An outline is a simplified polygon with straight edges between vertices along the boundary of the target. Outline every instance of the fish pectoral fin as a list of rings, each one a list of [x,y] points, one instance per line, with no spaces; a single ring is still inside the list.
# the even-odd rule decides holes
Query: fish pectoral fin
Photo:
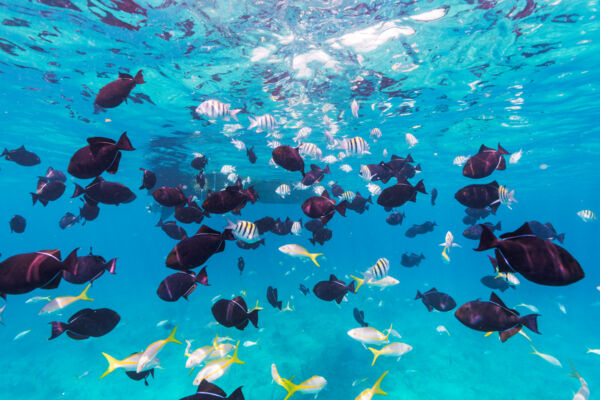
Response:
[[[485,337],[487,337],[494,333],[493,331],[489,331],[491,332],[487,332],[484,336]]]

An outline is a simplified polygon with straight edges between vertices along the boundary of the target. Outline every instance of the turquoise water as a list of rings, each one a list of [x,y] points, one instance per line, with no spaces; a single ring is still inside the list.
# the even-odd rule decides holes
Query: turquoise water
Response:
[[[44,303],[25,304],[30,297],[78,295],[83,288],[63,281],[56,290],[9,296],[0,331],[2,399],[180,398],[194,393],[193,376],[185,368],[184,345],[168,344],[159,355],[161,366],[147,387],[118,370],[99,381],[107,366],[102,351],[120,359],[168,336],[170,324],[178,326],[177,338],[194,340],[194,348],[209,344],[215,334],[259,344],[238,349],[243,365],[235,365],[215,383],[229,393],[242,384],[246,399],[283,399],[286,391],[272,381],[270,366],[275,362],[282,377],[298,382],[318,374],[329,381],[319,399],[353,399],[389,369],[382,386],[390,399],[562,399],[572,397],[581,384],[568,376],[571,361],[594,392],[600,385],[600,356],[585,351],[600,348],[600,274],[597,269],[599,222],[584,223],[575,213],[586,208],[598,212],[598,188],[600,44],[597,2],[534,1],[380,1],[365,3],[350,1],[131,1],[23,0],[1,3],[0,68],[3,148],[14,149],[22,145],[39,155],[42,163],[31,168],[0,160],[2,258],[43,249],[60,249],[64,257],[74,248],[117,259],[117,275],[104,274],[89,291],[92,303],[77,303],[51,316],[37,316]],[[321,148],[324,156],[341,152],[327,149],[325,115],[337,126],[336,138],[361,136],[370,144],[371,154],[335,162],[321,186],[331,180],[367,196],[366,182],[358,176],[359,167],[409,153],[424,169],[411,182],[423,179],[428,192],[435,186],[440,194],[434,207],[426,194],[398,209],[407,215],[401,226],[385,224],[386,212],[376,203],[364,214],[336,215],[327,225],[334,237],[323,246],[310,245],[306,229],[299,237],[265,234],[266,246],[244,251],[232,242],[206,262],[211,287],[199,286],[186,302],[164,303],[155,293],[160,281],[173,271],[165,267],[166,256],[176,243],[155,226],[160,216],[148,210],[156,201],[142,189],[140,166],[157,172],[160,185],[187,185],[186,195],[206,196],[194,188],[193,152],[208,156],[207,174],[213,190],[222,165],[234,165],[242,178],[250,177],[262,199],[243,208],[241,219],[252,221],[267,216],[308,220],[299,206],[313,191],[294,191],[291,199],[281,200],[273,192],[280,183],[295,184],[301,175],[269,166],[271,139],[288,145],[301,127],[313,128],[308,140]],[[473,252],[478,243],[462,237],[464,209],[453,197],[461,186],[495,180],[515,191],[517,203],[486,219],[512,232],[528,220],[550,221],[565,238],[564,247],[582,264],[586,279],[565,287],[539,286],[520,277],[519,288],[499,294],[507,305],[532,304],[540,310],[539,335],[526,331],[532,342],[519,334],[504,343],[467,328],[450,313],[429,312],[413,295],[433,287],[452,295],[459,306],[477,298],[488,299],[491,291],[478,281],[492,272],[485,252]],[[98,220],[61,230],[57,221],[68,211],[77,214],[82,201],[70,198],[75,183],[89,183],[68,175],[66,194],[46,207],[31,204],[30,193],[49,165],[66,173],[70,156],[92,136],[116,138],[126,130],[136,151],[124,152],[117,174],[106,178],[126,184],[138,197],[130,205],[102,206]],[[384,290],[362,288],[339,306],[299,292],[300,282],[310,288],[333,273],[346,282],[382,257],[390,259],[390,272],[401,284]],[[63,335],[50,342],[50,321],[65,321],[81,307],[111,308],[122,316],[119,325],[106,336],[76,342]],[[351,314],[354,307],[364,310],[367,323],[382,331],[391,325],[413,349],[400,359],[381,357],[371,368],[372,354],[345,333],[358,325]],[[521,161],[476,182],[463,177],[453,158],[475,154],[482,143],[494,148],[499,141],[510,153],[523,150]],[[260,301],[259,330],[250,325],[243,331],[216,326],[210,310],[214,297],[232,298],[244,291],[248,306]],[[136,86],[128,103],[94,114],[93,100],[100,88],[117,78],[118,71],[133,73],[142,68],[147,83]],[[206,99],[217,99],[243,110],[237,123],[202,120],[192,111]],[[278,247],[292,242],[324,255],[320,268],[282,254]],[[248,117],[271,113],[279,123],[278,139],[248,130]],[[284,305],[289,300],[295,311],[281,312],[267,305],[266,287],[275,286]],[[407,228],[429,220],[438,223],[433,232],[410,239],[403,235]],[[462,247],[452,249],[449,263],[442,262],[440,244],[449,230]],[[258,160],[254,165],[230,143],[233,137],[255,147]],[[417,268],[404,268],[399,261],[404,252],[423,253],[426,257]],[[15,213],[25,216],[28,226],[23,234],[10,233],[7,222]],[[562,369],[532,355],[530,345],[560,360]],[[215,214],[203,222],[218,231],[226,227],[226,218]],[[409,151],[404,134],[412,133],[420,142]],[[360,103],[359,118],[352,117],[350,104],[354,98]],[[374,143],[368,132],[378,126],[383,136]],[[243,255],[246,267],[240,277],[236,260]],[[430,21],[413,17],[437,9]],[[346,163],[354,169],[347,174],[338,167]],[[189,235],[199,227],[186,224]],[[435,330],[445,325],[450,335]],[[16,334],[32,331],[15,341]],[[311,398],[298,392],[293,398]]]

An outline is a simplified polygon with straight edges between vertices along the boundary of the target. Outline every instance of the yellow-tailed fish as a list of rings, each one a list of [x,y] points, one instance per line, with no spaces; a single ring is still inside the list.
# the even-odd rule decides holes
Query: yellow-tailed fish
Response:
[[[569,362],[573,370],[573,373],[569,374],[570,377],[575,377],[573,378],[579,379],[581,386],[579,390],[574,396],[572,400],[588,400],[589,398],[590,392],[587,383],[581,376],[570,361]]]
[[[388,338],[392,330],[392,325],[389,326],[391,327],[387,330],[387,334],[385,334],[372,327],[363,327],[351,329],[347,333],[350,337],[364,344],[372,344],[381,345],[389,343]]]
[[[213,351],[214,349],[214,344],[210,346],[204,346],[197,349],[190,353],[191,344],[192,342],[186,339],[187,346],[184,354],[187,358],[185,368],[193,368],[199,365],[204,362]]]
[[[285,254],[289,255],[293,257],[304,257],[308,258],[318,267],[320,266],[315,258],[324,254],[320,253],[310,253],[303,247],[296,244],[288,244],[283,246],[279,247],[279,251]]]
[[[448,255],[449,252],[452,247],[461,247],[460,245],[454,242],[454,238],[452,232],[448,231],[445,236],[445,242],[441,243],[440,246],[443,246],[442,256],[443,258],[446,262],[450,262],[450,259]]]
[[[59,310],[63,309],[79,300],[84,301],[94,301],[86,295],[88,291],[91,286],[89,283],[79,296],[70,296],[58,297],[51,301],[47,304],[39,311],[38,315],[49,314],[55,312]]]
[[[538,352],[532,345],[531,347],[533,350],[532,355],[536,355],[553,365],[560,367],[562,367],[562,365],[559,360],[552,356],[551,355]]]
[[[398,359],[404,354],[410,352],[413,348],[409,345],[404,343],[394,342],[395,343],[390,343],[379,350],[371,347],[367,348],[373,353],[374,357],[371,365],[373,366],[379,356],[383,356],[398,357]]]
[[[109,365],[106,371],[101,375],[99,379],[103,378],[115,370],[121,368],[127,371],[135,371],[137,367],[139,360],[143,353],[139,352],[131,355],[122,360],[118,360],[114,358],[106,353],[101,353],[106,359]],[[158,358],[154,358],[151,363],[147,365],[146,369],[150,369],[160,364]]]
[[[372,388],[366,389],[359,394],[355,400],[371,400],[374,395],[387,395],[387,393],[382,390],[381,390],[380,386],[381,382],[386,375],[387,375],[388,371],[385,371],[380,377],[373,386]]]
[[[142,354],[139,360],[137,365],[136,372],[139,373],[147,368],[147,367],[153,360],[166,344],[170,342],[174,343],[183,344],[175,338],[175,334],[177,327],[176,325],[169,336],[165,339],[160,340],[150,344]]]
[[[206,379],[207,381],[212,382],[223,376],[234,363],[241,364],[245,363],[239,359],[237,355],[238,350],[239,346],[239,340],[235,347],[234,353],[232,357],[220,359],[207,364],[197,375],[194,380],[194,385],[199,385],[202,380]]]
[[[296,309],[292,307],[290,307],[290,304],[288,300],[286,307],[280,310],[283,312],[284,311],[293,311]]]
[[[324,377],[318,376],[314,376],[303,382],[299,384],[295,384],[290,380],[283,378],[281,378],[279,374],[275,364],[271,364],[271,370],[272,376],[276,383],[286,389],[287,395],[284,400],[289,399],[295,392],[310,393],[317,393],[321,391],[325,386],[327,382]]]

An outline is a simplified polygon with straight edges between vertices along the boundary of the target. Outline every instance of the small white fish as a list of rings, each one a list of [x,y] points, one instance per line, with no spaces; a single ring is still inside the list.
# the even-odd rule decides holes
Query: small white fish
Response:
[[[246,146],[244,142],[240,140],[237,140],[233,138],[231,139],[231,143],[235,146],[237,150],[241,151],[245,151],[246,150]]]
[[[589,222],[593,220],[596,220],[597,218],[596,214],[592,211],[588,209],[577,212],[577,214],[581,219],[584,222]]]
[[[340,169],[345,172],[348,173],[352,171],[352,167],[351,166],[347,164],[344,164],[340,166]]]
[[[461,247],[460,245],[454,242],[454,238],[452,232],[448,231],[445,236],[445,242],[442,243],[438,245],[444,247],[444,248],[442,252],[442,257],[443,257],[445,261],[449,262],[450,260],[448,254],[451,248],[454,247]]]
[[[79,296],[70,296],[58,297],[48,303],[39,311],[38,315],[49,314],[65,308],[70,305],[78,301],[94,301],[86,295],[88,291],[91,286],[89,283]]]
[[[459,166],[463,166],[468,160],[470,156],[462,156],[462,155],[454,158],[453,163],[454,165]]]
[[[358,114],[359,106],[358,101],[357,103],[356,99],[353,99],[352,103],[351,104],[351,109],[352,115],[356,118],[358,118]]]
[[[313,193],[314,193],[318,196],[322,195],[322,194],[326,189],[324,187],[320,185],[315,185],[317,186],[313,186]]]
[[[548,354],[540,353],[532,346],[533,352],[529,354],[537,355],[549,363],[558,367],[562,367],[562,365],[559,360],[552,356]]]
[[[231,229],[233,234],[237,239],[242,241],[246,243],[255,243],[261,240],[258,230],[255,224],[251,222],[247,221],[241,221],[234,223],[228,220],[228,224],[225,229]]]
[[[275,189],[276,194],[278,194],[281,198],[285,199],[287,197],[291,194],[291,190],[290,186],[286,184],[282,184]]]
[[[320,266],[316,260],[317,257],[324,255],[321,253],[310,253],[303,247],[296,244],[288,244],[283,246],[279,247],[279,251],[285,254],[289,255],[293,257],[297,257],[308,258],[318,267]]]
[[[221,117],[223,120],[228,121],[230,117],[237,121],[237,114],[242,110],[238,109],[230,110],[231,105],[213,99],[209,99],[201,103],[195,110],[195,112],[201,115],[204,115],[212,119],[215,119]]]
[[[296,142],[297,142],[307,137],[312,133],[312,129],[309,127],[304,127],[300,129],[296,135],[293,140]]]
[[[532,312],[535,313],[539,313],[539,309],[536,307],[535,306],[523,303],[519,304],[515,307],[523,307],[528,309]]]
[[[328,164],[332,164],[338,161],[338,159],[333,155],[329,155],[327,156],[322,158],[321,161]]]
[[[27,330],[26,330],[19,333],[13,338],[13,341],[19,340],[20,339],[31,332],[31,329]]]
[[[254,118],[249,117],[250,124],[248,128],[249,130],[257,127],[256,131],[259,132],[262,130],[269,130],[277,128],[277,123],[274,117],[268,113],[264,115],[258,116]]]
[[[388,151],[385,147],[382,152],[382,154],[384,158],[387,157],[388,157]]]
[[[227,175],[227,180],[232,183],[238,182],[237,181],[239,176],[234,172],[231,172],[231,173]]]
[[[367,181],[371,181],[373,177],[369,168],[367,165],[361,165],[360,169],[359,170],[359,176],[363,179]]]
[[[371,366],[373,366],[379,356],[397,357],[399,358],[403,355],[409,352],[413,349],[410,345],[404,343],[394,342],[388,344],[379,350],[371,347],[367,348],[373,353],[374,357]]]
[[[516,199],[514,197],[514,190],[509,189],[504,186],[500,185],[498,189],[499,200],[501,204],[506,205],[508,209],[512,209],[511,205],[512,205],[513,202],[518,203]]]
[[[600,355],[600,349],[592,349],[588,348],[586,353],[590,353]]]
[[[418,141],[414,135],[410,133],[406,133],[405,136],[406,142],[408,145],[409,149],[413,147],[417,144],[418,144]]]
[[[170,321],[168,320],[163,320],[159,321],[156,325],[156,327],[160,327],[164,325],[168,322]]]
[[[50,296],[43,297],[41,296],[35,296],[29,299],[25,302],[26,304],[35,303],[43,301],[51,301],[51,300]]]
[[[322,152],[320,148],[313,143],[305,142],[304,142],[299,145],[299,153],[302,155],[306,155],[311,157],[315,159],[320,159],[322,156]]]
[[[567,314],[566,307],[562,304],[561,303],[557,303],[559,309],[563,314]]]
[[[297,236],[299,236],[302,232],[302,222],[301,220],[299,221],[294,221],[291,228],[291,233]]]
[[[514,153],[510,155],[509,162],[509,164],[517,164],[521,158],[522,154],[522,149],[518,150],[520,151]]]
[[[450,335],[450,334],[446,327],[442,325],[440,325],[436,327],[436,331],[441,334],[444,333],[446,333],[449,337]]]
[[[275,382],[279,385],[286,389],[287,393],[285,400],[289,399],[295,392],[305,393],[312,394],[317,394],[324,388],[327,383],[326,379],[320,376],[314,376],[298,384],[294,384],[291,379],[281,378],[278,372],[276,365],[272,363],[271,369],[272,377]]]
[[[368,190],[372,196],[378,196],[381,192],[382,190],[380,186],[376,184],[372,183],[369,183],[366,185]]]
[[[279,141],[273,140],[267,142],[267,146],[272,149],[274,149],[282,145],[281,144]]]
[[[308,189],[311,186],[307,186],[303,184],[300,182],[299,182],[295,184],[294,187],[295,190],[299,190],[303,191]]]
[[[382,137],[382,133],[380,129],[378,128],[374,128],[370,130],[370,137],[375,141],[380,138]]]
[[[223,165],[220,171],[222,174],[227,175],[231,173],[235,173],[236,171],[236,167],[232,165]]]
[[[243,342],[243,346],[245,347],[249,347],[256,346],[258,343],[258,339],[257,341],[253,341],[247,340]]]

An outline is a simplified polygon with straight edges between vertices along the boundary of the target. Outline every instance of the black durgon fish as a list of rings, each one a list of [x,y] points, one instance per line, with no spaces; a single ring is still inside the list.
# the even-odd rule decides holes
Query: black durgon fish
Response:
[[[197,389],[195,394],[179,399],[182,400],[245,400],[242,391],[242,386],[239,387],[233,392],[228,396],[226,394],[221,388],[216,385],[205,380],[202,380]]]
[[[475,330],[485,332],[499,332],[501,341],[504,342],[508,339],[516,334],[525,326],[532,331],[539,334],[537,323],[537,318],[540,314],[532,314],[521,317],[519,313],[513,309],[509,309],[493,291],[490,297],[490,301],[483,301],[477,300],[469,302],[459,307],[455,313],[456,318],[462,323],[468,327]]]
[[[323,228],[316,231],[312,232],[313,234],[312,238],[309,238],[309,241],[314,245],[317,243],[324,245],[325,242],[329,241],[332,237],[332,231],[327,228]]]
[[[255,221],[254,222],[254,223],[260,235],[261,235],[266,232],[271,232],[274,227],[276,222],[274,218],[267,216]]]
[[[156,185],[157,179],[155,173],[149,170],[147,170],[143,168],[139,168],[139,170],[143,172],[142,183],[142,184],[139,189],[145,189],[150,190]]]
[[[86,200],[89,198],[98,203],[113,205],[118,205],[124,203],[129,203],[135,200],[136,196],[129,188],[122,184],[115,182],[106,181],[101,177],[97,177],[94,181],[84,188],[77,184],[75,184],[76,188],[72,196],[72,198],[85,194]]]
[[[254,309],[249,313],[245,301],[240,295],[231,300],[221,299],[214,304],[211,309],[213,316],[218,323],[226,327],[235,327],[240,330],[244,330],[249,320],[258,329],[258,309]]]
[[[324,174],[330,174],[330,170],[328,165],[323,169],[314,164],[310,164],[310,171],[306,173],[300,183],[305,186],[310,186],[314,184],[320,183],[324,177]]]
[[[151,193],[156,202],[165,207],[175,207],[187,205],[188,199],[183,192],[181,184],[176,187],[176,188],[164,186],[156,189]]]
[[[177,225],[176,221],[168,221],[164,222],[160,219],[156,226],[161,228],[168,236],[176,240],[182,240],[188,237],[185,229]]]
[[[72,316],[67,323],[54,321],[50,323],[52,327],[50,340],[54,339],[66,331],[67,335],[71,338],[77,340],[83,340],[92,337],[100,337],[106,335],[116,327],[120,320],[120,316],[114,311],[108,308],[96,309],[85,308],[79,311]]]
[[[488,207],[490,208],[492,214],[495,214],[500,205],[499,192],[499,184],[495,181],[487,184],[475,184],[466,186],[457,191],[455,195],[456,200],[463,205],[470,208],[481,209]]]
[[[72,226],[79,222],[80,218],[79,216],[75,216],[75,215],[69,212],[67,212],[59,221],[59,227],[63,230]]]
[[[488,227],[492,232],[497,230],[501,230],[501,223],[500,221],[495,225],[488,222],[481,224],[473,225],[465,229],[463,236],[469,239],[475,240],[479,239],[483,230],[482,225]]]
[[[201,171],[196,175],[195,180],[198,185],[200,189],[204,189],[204,188],[206,184],[206,178],[204,174],[204,171]]]
[[[145,83],[142,70],[139,70],[134,77],[126,73],[119,72],[118,79],[109,83],[101,88],[96,97],[94,103],[103,108],[113,108],[119,106],[123,101],[127,102],[127,98],[132,90],[138,84],[143,84]]]
[[[191,163],[192,168],[201,171],[205,168],[208,162],[208,158],[207,157],[203,155],[199,155],[192,160]]]
[[[173,269],[186,271],[204,264],[213,254],[224,251],[225,247],[225,240],[235,240],[231,230],[226,230],[222,233],[214,230],[203,224],[195,235],[184,239],[177,243],[168,256],[166,260],[166,266]]]
[[[337,279],[335,275],[330,275],[329,281],[321,281],[316,284],[313,288],[313,293],[320,299],[326,301],[336,301],[336,303],[340,304],[347,292],[355,293],[355,283],[353,280],[348,286],[341,280]]]
[[[435,202],[437,198],[438,194],[438,192],[436,188],[433,188],[431,192],[431,202],[432,206],[435,206]]]
[[[62,172],[51,167],[48,167],[47,171],[45,176],[38,176],[39,180],[42,180],[46,182],[58,181],[61,182],[66,182],[66,175]]]
[[[237,262],[238,269],[240,273],[241,276],[243,272],[245,267],[245,262],[242,256],[238,258],[238,264]]]
[[[364,212],[369,209],[369,205],[366,203],[373,203],[370,195],[368,198],[364,198],[359,192],[356,192],[356,194],[354,198],[348,203],[347,208],[356,212],[359,214],[365,213]]]
[[[286,170],[293,172],[297,171],[301,172],[303,177],[305,176],[304,169],[304,161],[302,157],[299,152],[299,147],[293,148],[286,145],[282,145],[275,148],[272,152],[272,157],[274,162]]]
[[[331,192],[334,197],[338,197],[342,195],[344,193],[344,189],[339,185],[335,183],[331,184],[333,185],[330,185]]]
[[[159,285],[157,291],[157,295],[163,300],[169,302],[174,302],[178,300],[182,297],[187,300],[189,295],[195,290],[198,284],[209,286],[206,267],[203,267],[198,274],[190,271],[186,272],[177,272],[166,277]]]
[[[404,217],[405,219],[405,214],[397,211],[392,212],[394,213],[389,214],[387,218],[386,217],[386,222],[390,225],[394,226],[402,224]]]
[[[439,292],[434,288],[422,294],[419,290],[416,295],[415,300],[422,299],[423,304],[426,306],[427,310],[431,312],[434,308],[439,311],[444,312],[450,311],[456,307],[456,303],[453,298],[449,295],[444,293]]]
[[[491,289],[495,289],[499,290],[503,292],[510,288],[516,289],[515,285],[512,285],[507,281],[498,276],[489,275],[481,278],[481,283],[485,286]]]
[[[281,219],[277,218],[274,225],[271,230],[272,233],[282,236],[286,235],[291,233],[291,231],[294,221],[292,220],[288,217],[287,216],[285,221],[281,221]]]
[[[466,225],[470,225],[468,226],[475,225],[477,222],[477,217],[476,217],[469,215],[465,215],[467,216],[463,217],[462,222]]]
[[[88,145],[78,150],[71,158],[68,167],[68,172],[76,178],[85,179],[89,179],[97,177],[105,171],[112,174],[117,172],[121,157],[121,150],[126,151],[131,151],[135,150],[127,136],[125,131],[116,142],[110,138],[98,137],[87,138]]]
[[[175,209],[174,216],[177,221],[188,224],[191,223],[201,223],[205,216],[205,212],[198,206],[196,202],[190,202],[188,206],[177,206]]]
[[[267,289],[267,299],[270,305],[281,310],[282,306],[282,302],[278,299],[278,293],[277,289],[270,286]]]
[[[578,261],[564,248],[551,242],[536,237],[526,222],[517,231],[505,233],[499,237],[503,240],[497,239],[490,229],[484,226],[479,245],[475,250],[482,251],[494,248],[498,250],[497,255],[498,268],[499,272],[518,272],[526,279],[539,284],[551,286],[566,286],[583,279],[585,275]]]
[[[257,163],[256,162],[257,160],[257,156],[255,154],[254,150],[254,146],[252,146],[252,147],[246,150],[247,156],[251,164]]]
[[[498,143],[498,150],[486,147],[485,145],[481,145],[478,153],[468,159],[463,168],[463,176],[475,179],[483,178],[489,176],[496,170],[506,170],[506,162],[502,155],[510,155],[510,153],[504,149]]]
[[[358,308],[354,308],[353,311],[353,315],[356,321],[363,327],[367,327],[370,325],[364,321],[364,311],[359,310]]]
[[[477,219],[483,219],[490,215],[491,211],[489,208],[470,208],[470,207],[465,209],[465,211],[468,215],[476,218]]]
[[[263,237],[262,239],[254,243],[248,243],[241,240],[236,240],[236,245],[240,248],[246,250],[255,250],[261,245],[265,246],[265,240]]]
[[[309,231],[310,232],[316,232],[324,228],[324,226],[320,220],[318,219],[312,219],[304,224],[305,229]]]
[[[22,146],[14,150],[9,150],[5,148],[0,157],[5,157],[7,161],[12,161],[22,166],[32,166],[40,164],[40,158],[34,153],[26,150],[24,146]]]
[[[299,289],[305,296],[309,294],[310,292],[310,291],[305,285],[301,284],[299,285]]]
[[[238,186],[230,186],[222,190],[212,193],[207,196],[202,205],[202,207],[206,212],[216,214],[224,214],[228,212],[231,212],[239,215],[240,211],[246,204],[249,200],[253,205],[258,199],[258,195],[252,186],[246,190]]]
[[[26,219],[23,217],[19,215],[14,215],[9,222],[9,227],[10,225],[11,232],[18,233],[23,233],[26,227]]]
[[[436,222],[434,222],[428,221],[420,225],[415,224],[410,228],[406,231],[405,236],[410,237],[408,238],[413,238],[418,234],[422,234],[433,231],[435,226],[437,226]]]
[[[77,257],[75,265],[72,269],[63,270],[62,275],[65,281],[75,284],[83,284],[88,282],[92,283],[106,272],[112,274],[116,274],[116,264],[117,258],[113,258],[107,262],[103,257],[92,253],[92,249],[90,249],[90,253],[85,256]]]
[[[344,200],[337,205],[335,200],[331,199],[326,189],[320,196],[314,196],[310,197],[302,204],[301,208],[306,215],[311,218],[320,218],[322,224],[325,225],[333,216],[336,211],[344,217],[348,202]]]
[[[564,241],[565,233],[558,234],[550,222],[543,224],[538,221],[533,220],[528,222],[529,226],[533,232],[536,236],[543,239],[552,241],[557,240],[562,244]]]
[[[125,371],[126,375],[131,379],[137,381],[144,380],[145,386],[149,386],[147,379],[150,374],[154,379],[154,368],[148,370],[142,371],[139,374],[135,371]]]
[[[383,190],[378,197],[377,204],[383,206],[386,211],[391,211],[392,208],[400,207],[408,201],[416,202],[416,197],[417,191],[427,195],[427,193],[422,179],[414,187],[407,181],[401,181],[394,185]]]
[[[404,253],[401,258],[401,264],[406,267],[413,267],[418,266],[423,259],[425,259],[425,257],[422,253],[418,255],[414,253],[408,254],[409,253]]]
[[[92,221],[96,219],[99,215],[100,209],[97,202],[92,199],[88,197],[84,196],[85,197],[80,199],[85,203],[80,209],[80,217],[84,218],[83,226],[88,221]]]
[[[39,179],[37,185],[37,189],[35,193],[30,193],[32,197],[33,204],[34,206],[38,200],[45,207],[50,201],[54,201],[60,198],[63,194],[66,188],[65,182],[59,181],[48,181],[44,178],[45,179]]]

